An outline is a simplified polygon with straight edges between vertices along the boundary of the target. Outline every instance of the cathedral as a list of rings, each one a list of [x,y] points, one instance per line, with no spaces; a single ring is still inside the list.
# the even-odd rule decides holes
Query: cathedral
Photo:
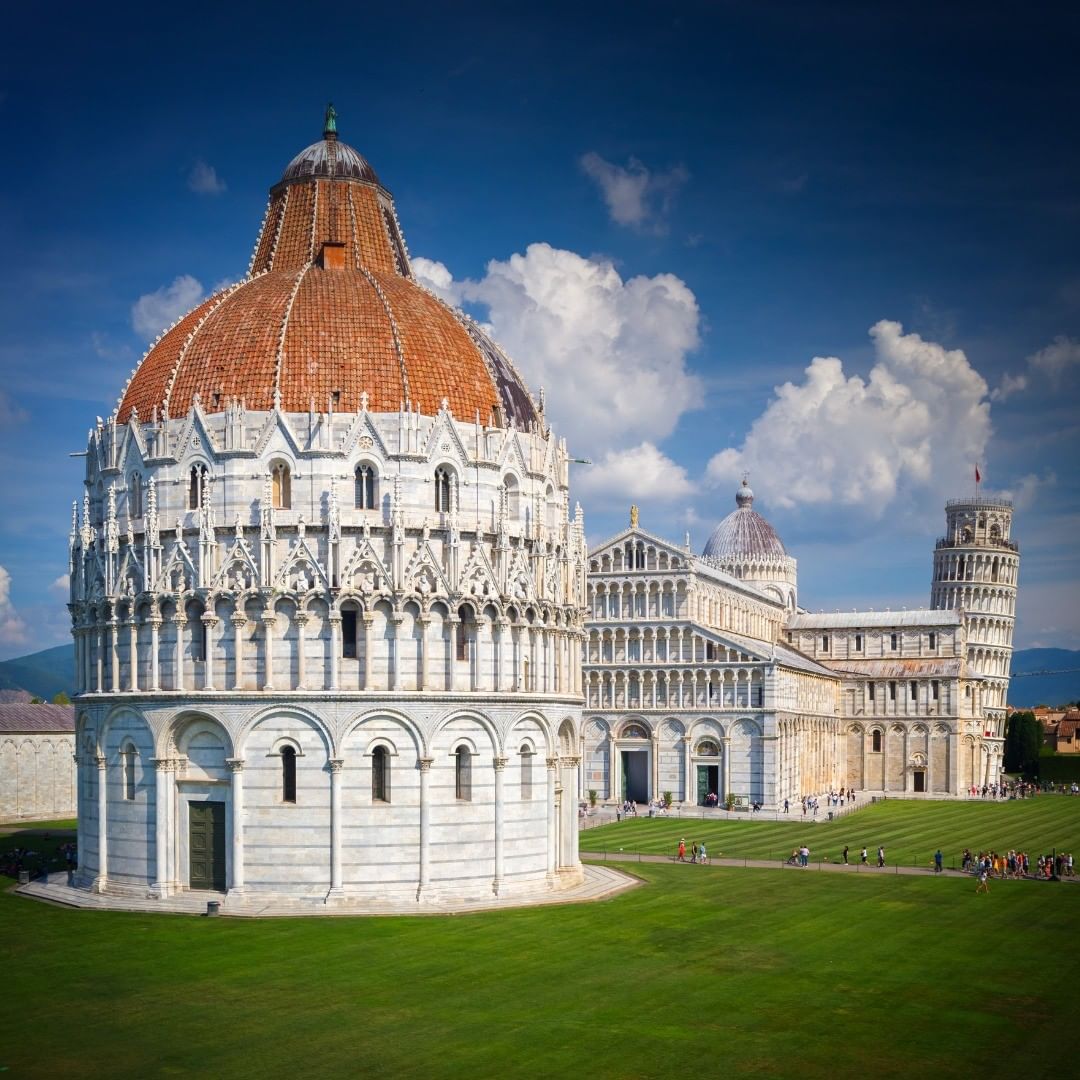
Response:
[[[424,906],[550,897],[582,886],[577,817],[581,801],[670,797],[681,804],[767,805],[836,788],[951,795],[999,775],[1018,559],[1007,503],[950,502],[946,535],[936,546],[930,610],[815,616],[798,608],[796,564],[744,486],[700,556],[641,529],[635,510],[628,530],[588,552],[582,508],[570,506],[567,450],[509,358],[481,327],[416,282],[392,197],[367,160],[339,139],[332,107],[321,139],[295,156],[272,188],[246,276],[201,302],[160,335],[120,391],[114,411],[89,431],[84,490],[72,509],[69,604],[76,657],[75,742],[79,862],[73,885],[108,899],[215,895],[238,912],[273,901],[326,906],[373,900]]]
[[[577,835],[586,555],[582,512],[569,509],[567,451],[507,356],[476,324],[416,284],[393,200],[368,161],[338,138],[332,109],[322,139],[296,155],[272,189],[246,277],[199,304],[158,338],[122,390],[114,412],[89,432],[84,495],[72,513],[70,608],[77,666],[78,886],[101,894],[164,898],[193,889],[227,894],[226,906],[272,899],[330,904],[374,898],[417,903],[542,896],[580,883]]]
[[[797,565],[768,521],[753,507],[754,495],[745,479],[736,496],[736,509],[714,529],[700,556],[641,528],[634,508],[628,529],[590,551],[584,668],[583,793],[592,800],[644,803],[657,798],[684,804],[771,808],[842,788],[868,793],[950,796],[995,783],[1000,776],[1019,559],[1018,546],[1010,538],[1012,507],[1007,501],[981,498],[948,502],[945,534],[935,544],[930,607],[922,610],[813,614],[797,606]]]

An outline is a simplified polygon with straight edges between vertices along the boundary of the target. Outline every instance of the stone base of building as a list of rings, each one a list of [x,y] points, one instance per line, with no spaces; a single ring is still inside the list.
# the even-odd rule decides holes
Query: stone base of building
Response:
[[[69,884],[67,873],[55,873],[14,890],[21,895],[65,906],[94,909],[205,915],[209,903],[219,904],[219,914],[237,917],[269,917],[343,915],[441,914],[551,904],[574,903],[605,899],[640,884],[639,880],[609,867],[586,866],[559,870],[553,883],[531,881],[514,888],[512,883],[501,882],[498,895],[489,890],[486,895],[474,887],[457,891],[451,889],[423,890],[418,898],[415,887],[410,896],[388,893],[373,897],[342,890],[329,904],[327,895],[316,898],[285,897],[242,890],[224,893],[202,890],[184,890],[163,898],[151,896],[145,888],[140,895],[135,890],[107,888],[103,893]]]

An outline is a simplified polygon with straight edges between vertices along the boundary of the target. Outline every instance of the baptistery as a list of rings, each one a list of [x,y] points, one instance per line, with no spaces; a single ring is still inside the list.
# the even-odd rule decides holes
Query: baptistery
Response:
[[[568,454],[510,360],[479,326],[416,282],[392,197],[366,159],[337,138],[335,113],[329,109],[323,138],[294,157],[272,189],[247,276],[198,304],[159,337],[122,390],[114,412],[89,432],[84,493],[72,512],[70,609],[76,651],[79,862],[75,885],[104,894],[168,897],[191,889],[224,894],[225,907],[277,898],[333,904],[359,898],[438,903],[545,893],[580,881],[577,841],[585,558],[583,513],[569,510]]]

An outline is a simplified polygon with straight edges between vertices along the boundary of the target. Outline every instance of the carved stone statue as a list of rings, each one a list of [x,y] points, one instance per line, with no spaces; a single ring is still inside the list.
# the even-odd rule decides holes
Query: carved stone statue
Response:
[[[630,528],[636,528],[639,526],[639,507],[635,504],[630,506]]]

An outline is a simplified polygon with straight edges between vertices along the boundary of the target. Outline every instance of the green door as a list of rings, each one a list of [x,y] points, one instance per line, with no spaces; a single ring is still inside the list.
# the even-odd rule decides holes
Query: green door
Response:
[[[708,785],[709,777],[709,771],[708,767],[699,765],[697,768],[697,805],[704,805],[709,789]]]
[[[223,802],[191,802],[189,808],[190,888],[195,889],[225,891],[226,884],[225,861],[225,806]]]

